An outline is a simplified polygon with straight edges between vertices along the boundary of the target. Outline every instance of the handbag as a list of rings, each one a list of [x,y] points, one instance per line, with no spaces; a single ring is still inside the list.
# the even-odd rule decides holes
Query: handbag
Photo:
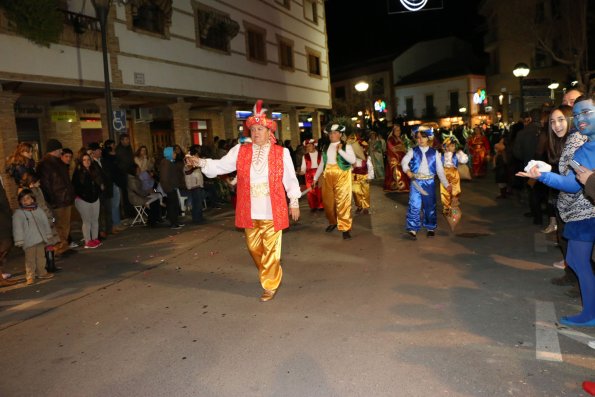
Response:
[[[472,180],[472,179],[469,167],[467,164],[459,164],[457,167],[460,177],[461,180]]]

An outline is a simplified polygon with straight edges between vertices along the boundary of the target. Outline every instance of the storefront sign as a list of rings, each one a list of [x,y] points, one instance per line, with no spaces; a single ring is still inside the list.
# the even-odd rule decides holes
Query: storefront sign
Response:
[[[66,122],[72,122],[76,120],[77,118],[77,112],[74,110],[52,110],[51,113],[51,118],[52,122],[61,122],[59,121]]]

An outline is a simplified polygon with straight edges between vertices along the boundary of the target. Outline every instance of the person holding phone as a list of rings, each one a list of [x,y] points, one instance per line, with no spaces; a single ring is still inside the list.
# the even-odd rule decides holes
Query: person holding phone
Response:
[[[582,312],[573,316],[565,316],[560,319],[560,323],[568,326],[595,327],[595,277],[591,265],[591,258],[595,236],[595,206],[591,201],[587,204],[583,204],[577,209],[579,213],[575,220],[569,221],[565,224],[564,236],[568,241],[566,261],[570,267],[574,270],[578,277],[583,306]],[[517,176],[530,177],[539,181],[562,192],[576,193],[582,190],[583,186],[577,181],[587,170],[595,168],[595,103],[593,97],[582,96],[576,99],[573,109],[574,124],[579,133],[586,137],[587,141],[575,152],[570,165],[576,167],[565,176],[551,172],[540,172],[536,166],[526,172],[519,172]]]

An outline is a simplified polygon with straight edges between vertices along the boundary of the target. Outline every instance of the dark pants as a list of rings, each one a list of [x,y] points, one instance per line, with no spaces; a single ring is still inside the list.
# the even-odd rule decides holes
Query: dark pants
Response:
[[[111,233],[113,225],[112,216],[111,198],[100,198],[100,202],[99,225],[99,231],[106,233]]]
[[[205,195],[204,189],[199,187],[188,191],[191,205],[192,209],[192,222],[201,222],[203,219],[203,202]]]
[[[178,191],[174,190],[169,192],[165,192],[167,196],[167,218],[171,226],[178,225],[178,217],[180,213],[180,206],[177,192]]]
[[[148,222],[149,226],[153,226],[157,224],[160,218],[161,208],[161,206],[159,200],[153,202],[149,205],[148,212]]]

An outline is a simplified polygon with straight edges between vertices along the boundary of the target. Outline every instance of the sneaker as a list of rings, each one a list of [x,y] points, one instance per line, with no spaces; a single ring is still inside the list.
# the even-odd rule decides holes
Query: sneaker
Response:
[[[2,273],[2,279],[6,280],[12,277],[12,274],[8,273]]]
[[[177,230],[182,228],[183,226],[179,224],[175,224],[170,227],[170,228],[174,230]]]
[[[541,231],[542,233],[547,234],[552,233],[557,231],[557,225],[555,224],[549,224],[546,228]]]
[[[86,243],[85,242],[84,248],[87,249],[93,249],[98,247],[96,240],[91,240]]]
[[[50,279],[54,277],[54,274],[50,273],[47,273],[44,275],[37,276],[38,279]]]
[[[566,263],[565,260],[561,260],[553,263],[553,267],[560,269],[564,269],[566,267]]]
[[[102,244],[101,240],[97,239],[94,239],[96,240],[92,240],[95,242],[97,248],[98,247],[102,245]]]
[[[79,244],[73,241],[69,244],[69,248],[72,249],[79,247]]]

